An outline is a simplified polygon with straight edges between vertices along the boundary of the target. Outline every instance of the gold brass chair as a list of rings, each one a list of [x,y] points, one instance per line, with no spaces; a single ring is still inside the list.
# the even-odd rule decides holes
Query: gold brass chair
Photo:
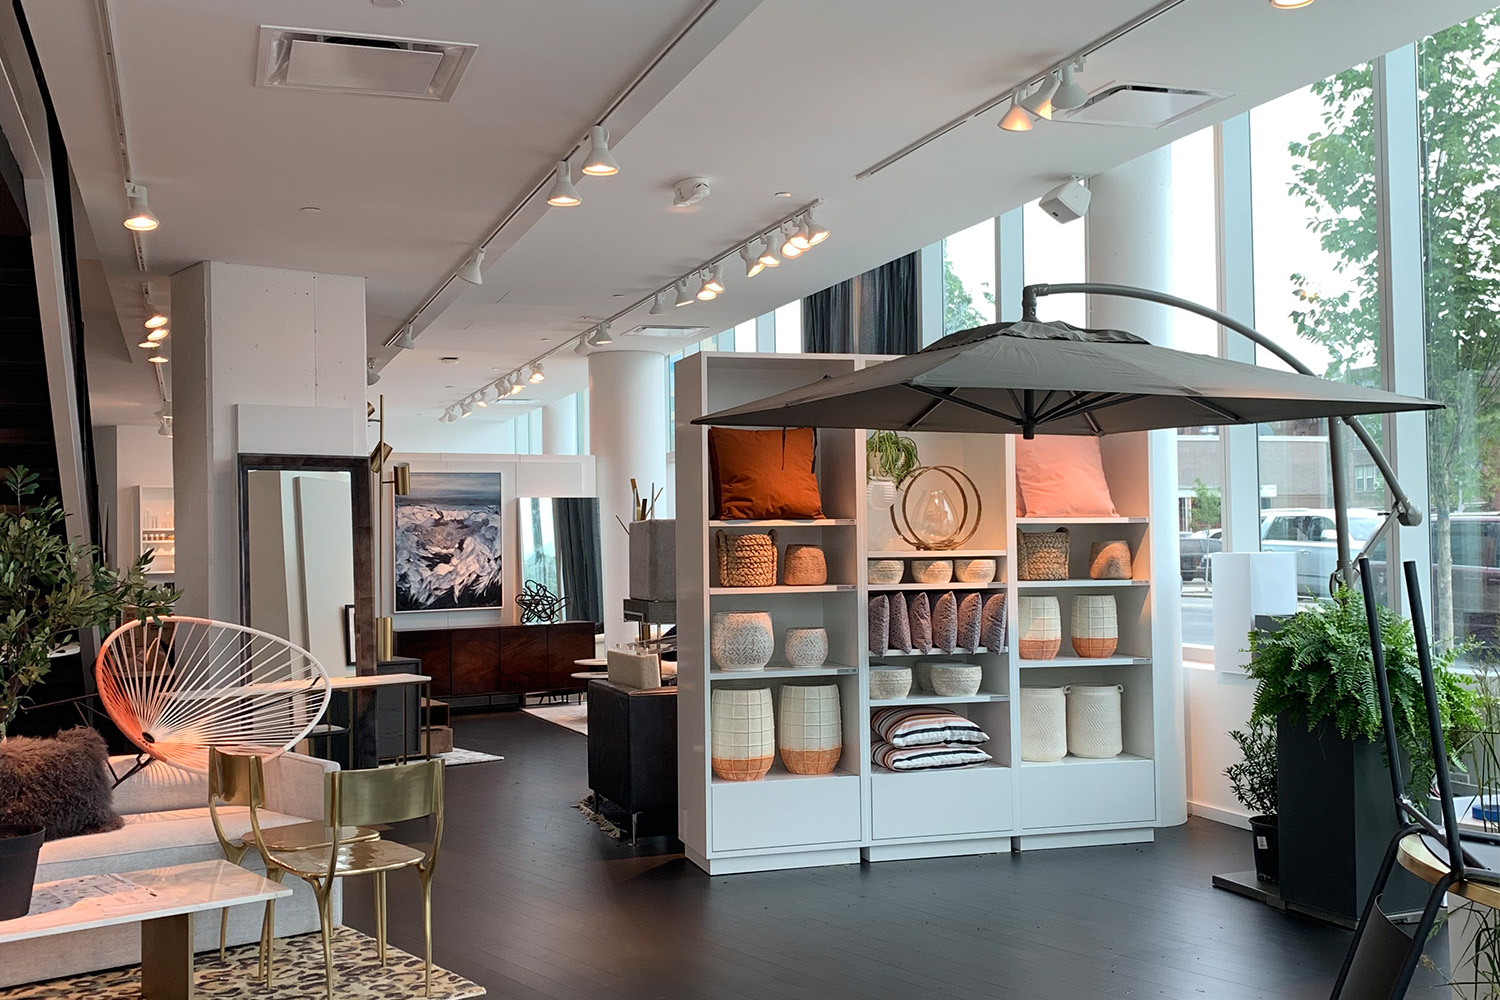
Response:
[[[258,848],[263,858],[271,852],[328,847],[333,841],[333,830],[323,821],[312,821],[262,829],[259,824],[258,810],[265,808],[265,780],[263,759],[260,755],[230,753],[211,746],[208,750],[209,809],[216,835],[227,861],[238,866],[250,850]],[[261,940],[260,975],[270,987],[272,949],[274,940],[275,899],[266,901]],[[219,812],[222,807],[248,807],[251,829],[237,839],[231,839],[225,832]],[[347,827],[339,830],[339,841],[346,843],[379,840],[380,832],[362,827]],[[221,911],[220,958],[225,959],[228,909]],[[284,871],[267,865],[267,878],[280,884]]]
[[[330,772],[326,777],[328,793],[328,820],[338,834],[328,846],[286,851],[262,850],[268,872],[273,868],[296,875],[311,885],[318,899],[329,1000],[333,997],[332,927],[331,892],[338,878],[363,875],[375,876],[377,943],[380,965],[386,964],[387,904],[386,873],[415,866],[422,887],[425,948],[425,990],[430,997],[432,960],[431,881],[443,831],[443,761],[432,760],[378,769]],[[426,852],[388,840],[352,842],[340,836],[346,827],[404,822],[431,816],[434,821],[432,843]]]

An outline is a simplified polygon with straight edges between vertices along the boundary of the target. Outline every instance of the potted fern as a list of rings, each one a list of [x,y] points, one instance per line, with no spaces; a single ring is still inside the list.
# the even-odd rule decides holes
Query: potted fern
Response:
[[[897,486],[919,466],[917,446],[913,440],[892,430],[879,430],[872,433],[867,440],[867,503],[878,509],[888,509],[895,503]]]
[[[1276,730],[1274,720],[1253,715],[1245,730],[1233,730],[1228,734],[1240,750],[1242,760],[1225,768],[1224,775],[1230,780],[1232,794],[1248,810],[1257,880],[1275,883],[1279,878],[1278,855],[1278,818]]]
[[[1276,721],[1280,893],[1285,903],[1300,910],[1352,922],[1358,919],[1395,824],[1383,739],[1381,713],[1363,604],[1346,588],[1329,600],[1308,605],[1292,615],[1276,619],[1274,628],[1251,632],[1249,673],[1257,682],[1253,718]],[[1399,749],[1410,778],[1408,788],[1416,802],[1426,801],[1433,771],[1414,636],[1409,621],[1382,607],[1379,620]],[[1435,656],[1435,675],[1447,745],[1456,755],[1480,728],[1477,693],[1451,666],[1457,651],[1448,648]],[[1393,881],[1389,896],[1401,896],[1399,883]],[[1405,898],[1388,900],[1399,910]]]
[[[174,589],[148,584],[144,575],[153,555],[149,550],[128,569],[119,572],[104,565],[99,547],[69,542],[65,529],[65,511],[55,498],[27,506],[37,487],[37,476],[18,466],[7,474],[6,483],[15,505],[0,508],[0,743],[24,703],[30,689],[49,672],[53,652],[85,630],[110,626],[127,615],[154,616],[169,613],[179,595]],[[44,834],[40,827],[0,826],[0,920],[27,913],[38,851]]]

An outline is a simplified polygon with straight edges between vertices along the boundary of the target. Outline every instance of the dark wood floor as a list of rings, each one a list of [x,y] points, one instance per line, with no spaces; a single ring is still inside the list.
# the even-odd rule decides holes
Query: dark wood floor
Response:
[[[460,718],[455,734],[458,746],[505,755],[505,761],[451,768],[447,777],[447,824],[435,887],[435,960],[505,998],[803,1000],[1012,998],[1016,1000],[1122,997],[1229,1000],[1326,998],[1349,939],[1347,932],[1281,914],[1209,886],[1211,874],[1247,867],[1247,834],[1205,820],[1158,832],[1156,844],[877,864],[709,878],[658,842],[637,851],[604,836],[572,807],[586,793],[585,738],[522,713]],[[422,941],[416,877],[394,876],[390,886],[393,943],[420,956]],[[370,932],[374,923],[367,879],[346,888],[346,922]]]

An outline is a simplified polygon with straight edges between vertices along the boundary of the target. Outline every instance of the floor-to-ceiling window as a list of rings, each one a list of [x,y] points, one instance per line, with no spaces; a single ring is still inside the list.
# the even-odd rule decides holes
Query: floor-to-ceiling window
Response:
[[[1086,225],[1082,219],[1061,225],[1040,208],[1039,200],[1024,205],[1022,218],[1023,238],[1023,280],[1025,284],[1044,283],[1071,283],[1086,281]],[[1082,327],[1087,325],[1087,300],[1083,295],[1056,295],[1042,298],[1038,304],[1038,318],[1042,320],[1061,320]]]
[[[1372,64],[1364,64],[1267,103],[1250,112],[1255,326],[1322,377],[1378,386],[1379,298]],[[1305,596],[1324,595],[1337,561],[1326,421],[1300,420],[1260,425],[1259,454],[1262,549],[1296,552],[1299,591]],[[1374,530],[1384,496],[1356,442],[1347,451],[1351,546],[1356,552]],[[1284,363],[1262,348],[1257,362],[1274,367]]]
[[[996,322],[995,280],[996,274],[995,245],[995,219],[988,219],[949,236],[942,241],[943,284],[943,334]]]
[[[1420,160],[1422,186],[1426,394],[1447,407],[1428,415],[1428,485],[1431,534],[1433,633],[1439,639],[1473,643],[1472,655],[1493,656],[1500,651],[1500,74],[1500,12],[1489,12],[1423,40],[1418,47]]]

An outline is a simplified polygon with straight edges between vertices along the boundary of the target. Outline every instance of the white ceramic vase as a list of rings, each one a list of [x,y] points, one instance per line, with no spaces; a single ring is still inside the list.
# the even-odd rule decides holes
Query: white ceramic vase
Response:
[[[771,693],[769,688],[733,689],[715,687],[711,697],[712,767],[716,776],[729,781],[753,781],[764,777],[773,763],[775,752],[775,740]]]
[[[1122,752],[1122,697],[1123,687],[1117,684],[1099,685],[1080,684],[1069,686],[1066,691],[1067,752],[1076,757],[1095,759],[1114,758]]]
[[[1025,687],[1021,689],[1020,710],[1021,753],[1023,761],[1042,762],[1056,762],[1066,756],[1068,749],[1065,687]]]
[[[829,644],[826,629],[819,627],[789,628],[784,636],[784,651],[788,664],[794,667],[812,668],[820,666],[826,661],[829,651]]]
[[[897,495],[896,483],[892,480],[875,478],[867,481],[867,503],[870,507],[881,510],[886,510],[893,506]]]
[[[810,685],[786,684],[780,690],[780,721],[777,730],[777,745],[783,764],[788,771],[795,774],[829,774],[838,766],[842,750],[842,723],[838,685]]]
[[[1087,658],[1102,658],[1114,655],[1118,646],[1118,626],[1116,600],[1113,595],[1081,595],[1073,598],[1071,610],[1071,642],[1077,656]]]
[[[1017,640],[1021,659],[1042,660],[1055,658],[1060,649],[1062,632],[1059,601],[1055,595],[1043,595],[1039,596],[1023,595],[1018,600],[1019,618]]]
[[[751,671],[762,670],[770,660],[774,652],[774,639],[770,614],[762,611],[720,611],[713,614],[711,626],[710,649],[713,661],[723,671]]]

